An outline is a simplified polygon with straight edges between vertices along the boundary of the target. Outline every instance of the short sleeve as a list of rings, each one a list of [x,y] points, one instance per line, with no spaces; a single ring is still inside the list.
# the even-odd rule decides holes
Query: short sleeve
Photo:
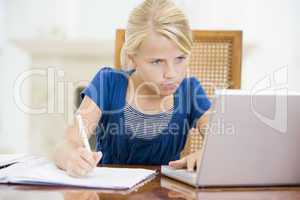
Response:
[[[88,85],[86,87],[80,94],[82,99],[86,96],[87,96],[93,100],[97,105],[102,112],[105,111],[109,110],[109,98],[110,94],[109,93],[111,85],[112,75],[112,69],[108,67],[106,67],[99,70]]]
[[[191,86],[190,84],[191,94],[191,108],[190,117],[192,126],[195,127],[198,119],[211,107],[211,103],[206,94],[198,79],[194,77],[191,77],[190,80]]]

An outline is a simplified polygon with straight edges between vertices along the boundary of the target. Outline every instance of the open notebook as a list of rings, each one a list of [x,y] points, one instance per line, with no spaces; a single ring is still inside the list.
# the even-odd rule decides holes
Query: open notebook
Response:
[[[45,185],[75,186],[80,187],[103,189],[124,190],[132,189],[134,187],[155,177],[156,171],[146,169],[126,168],[117,168],[99,167],[95,168],[93,172],[84,177],[80,178],[76,178],[68,176],[64,171],[59,169],[51,162],[44,158],[38,157],[29,157],[27,159],[4,168],[0,169],[0,183],[13,183],[22,184]]]

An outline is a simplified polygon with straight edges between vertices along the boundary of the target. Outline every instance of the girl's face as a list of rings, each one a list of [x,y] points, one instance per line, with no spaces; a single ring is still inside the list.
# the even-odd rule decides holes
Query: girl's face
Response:
[[[136,74],[142,82],[143,86],[140,88],[145,87],[152,92],[161,96],[167,96],[173,94],[185,76],[186,74],[186,68],[188,60],[188,56],[181,51],[174,42],[163,36],[156,33],[151,33],[141,44],[136,54],[131,56],[130,57],[133,63],[133,66],[136,70]]]

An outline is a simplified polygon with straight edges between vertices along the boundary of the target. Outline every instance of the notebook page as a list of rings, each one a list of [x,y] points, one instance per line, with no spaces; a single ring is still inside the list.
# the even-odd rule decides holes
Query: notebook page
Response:
[[[143,181],[153,176],[157,173],[153,170],[141,169],[115,168],[99,167],[94,169],[91,173],[84,177],[78,178],[71,177],[67,175],[65,171],[58,169],[54,164],[43,159],[41,159],[35,163],[31,162],[24,165],[24,163],[15,165],[10,169],[8,177],[8,181],[12,183],[36,184],[51,185],[64,185],[86,187],[94,188],[113,189],[129,189],[133,187]]]

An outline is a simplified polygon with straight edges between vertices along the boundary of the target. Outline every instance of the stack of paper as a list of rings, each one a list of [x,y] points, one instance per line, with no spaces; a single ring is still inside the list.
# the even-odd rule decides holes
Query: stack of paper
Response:
[[[98,167],[92,172],[85,177],[80,178],[76,178],[68,176],[65,171],[58,169],[54,164],[43,158],[36,158],[30,160],[12,165],[6,168],[0,169],[0,183],[13,183],[24,184],[47,185],[52,185],[73,186],[93,188],[109,189],[124,190],[130,189],[139,184],[154,177],[156,174],[156,172],[152,170],[131,168],[116,168]]]

